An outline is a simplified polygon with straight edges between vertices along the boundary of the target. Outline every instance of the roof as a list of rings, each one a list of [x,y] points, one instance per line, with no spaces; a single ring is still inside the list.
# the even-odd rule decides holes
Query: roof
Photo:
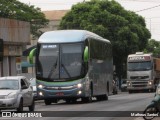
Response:
[[[45,14],[46,18],[46,19],[51,20],[59,20],[70,10],[54,10],[50,11],[41,11]]]
[[[109,41],[99,36],[98,35],[88,31],[84,30],[59,30],[55,31],[51,31],[43,33],[40,37],[38,41],[38,43],[66,43],[79,42],[84,41],[86,37],[91,36],[89,37],[93,36],[94,38],[98,38],[104,41],[109,42]]]
[[[4,77],[0,77],[0,80],[5,80],[9,79],[16,80],[23,78],[25,78],[25,76],[6,76]]]
[[[153,55],[149,53],[147,54],[132,54],[128,55],[128,57],[141,56],[151,56]]]

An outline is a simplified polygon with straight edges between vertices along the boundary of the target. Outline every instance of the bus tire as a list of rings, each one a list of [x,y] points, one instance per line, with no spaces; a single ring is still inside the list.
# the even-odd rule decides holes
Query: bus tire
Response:
[[[53,99],[52,101],[53,103],[57,103],[59,101],[57,99]]]
[[[108,100],[108,95],[106,94],[104,95],[103,96],[103,100]]]
[[[52,101],[51,103],[51,100],[47,99],[44,100],[46,106],[47,105],[51,105]]]
[[[98,95],[100,96],[96,96],[97,101],[101,101],[102,100],[102,96]]]
[[[67,104],[71,103],[71,99],[65,99],[65,100]]]
[[[90,97],[83,97],[82,100],[83,103],[88,103],[92,102],[92,98]]]
[[[88,97],[83,97],[81,98],[82,102],[87,103],[93,102],[92,101],[92,89],[89,90],[90,92]],[[91,86],[91,88],[92,88],[92,87]]]

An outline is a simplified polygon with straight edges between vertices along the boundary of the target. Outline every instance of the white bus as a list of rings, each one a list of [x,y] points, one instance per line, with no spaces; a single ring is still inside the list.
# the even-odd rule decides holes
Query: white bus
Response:
[[[33,60],[33,54],[36,49],[36,77],[37,89],[38,97],[44,99],[46,105],[50,105],[52,102],[56,102],[61,99],[65,100],[67,102],[74,102],[81,97],[82,102],[92,102],[92,97],[96,97],[98,101],[99,100],[108,100],[108,95],[112,93],[113,89],[112,87],[113,73],[112,47],[110,41],[99,36],[91,32],[84,30],[59,30],[55,31],[46,32],[40,36],[37,44],[37,48],[31,51],[30,56],[31,63]]]

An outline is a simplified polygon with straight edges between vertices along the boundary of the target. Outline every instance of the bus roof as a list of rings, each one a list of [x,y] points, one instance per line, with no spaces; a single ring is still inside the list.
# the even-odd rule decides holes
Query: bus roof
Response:
[[[90,38],[92,37],[100,40],[101,41],[107,42],[110,43],[110,41],[101,37],[98,35],[94,33],[84,30],[59,30],[55,31],[50,31],[43,33],[40,37],[38,41],[38,43],[66,43],[79,42],[83,41],[87,38],[90,37]]]

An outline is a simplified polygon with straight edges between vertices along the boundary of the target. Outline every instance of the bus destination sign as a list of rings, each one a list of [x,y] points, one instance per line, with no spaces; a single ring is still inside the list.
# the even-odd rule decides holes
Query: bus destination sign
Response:
[[[128,60],[131,61],[144,61],[142,60],[146,61],[150,60],[150,56],[131,56],[133,57],[129,57]]]
[[[42,45],[43,49],[50,49],[57,48],[57,45],[43,45],[43,47]]]

